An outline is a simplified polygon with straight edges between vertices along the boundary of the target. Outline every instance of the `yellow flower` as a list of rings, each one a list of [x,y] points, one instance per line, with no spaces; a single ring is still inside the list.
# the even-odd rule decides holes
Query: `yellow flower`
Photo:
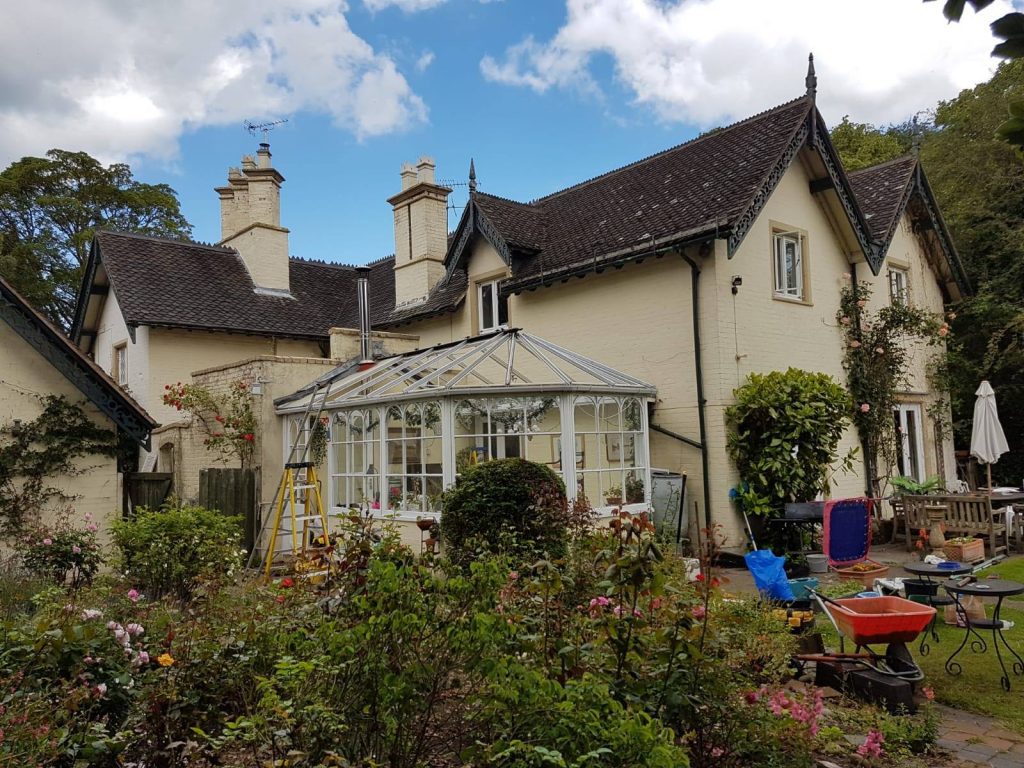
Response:
[[[164,667],[168,667],[174,664],[174,658],[168,653],[164,653],[157,657],[157,662],[160,666]]]

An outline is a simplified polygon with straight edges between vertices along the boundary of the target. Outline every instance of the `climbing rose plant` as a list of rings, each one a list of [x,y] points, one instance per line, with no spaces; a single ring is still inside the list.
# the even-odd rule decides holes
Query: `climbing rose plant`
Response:
[[[256,418],[252,408],[249,384],[243,380],[232,383],[225,394],[213,394],[206,388],[198,385],[178,382],[172,385],[166,385],[163,400],[165,404],[192,416],[194,421],[205,433],[204,445],[228,458],[237,458],[243,467],[250,465],[254,454],[257,425]]]
[[[916,353],[928,355],[924,362],[933,390],[943,390],[939,375],[945,355],[945,342],[950,334],[950,327],[942,315],[900,302],[894,302],[874,312],[867,310],[872,288],[864,281],[843,288],[837,322],[843,335],[844,351],[843,365],[847,373],[849,391],[854,399],[852,418],[861,438],[868,464],[873,496],[880,496],[882,481],[890,475],[897,462],[898,437],[893,412],[899,401],[897,393],[911,389],[910,367]],[[948,400],[941,394],[928,410],[934,419],[948,411]]]

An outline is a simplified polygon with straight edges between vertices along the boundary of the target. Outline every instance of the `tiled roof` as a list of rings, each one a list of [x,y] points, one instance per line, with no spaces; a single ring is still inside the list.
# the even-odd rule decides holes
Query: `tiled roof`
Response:
[[[679,234],[728,228],[746,211],[813,108],[811,100],[803,97],[624,167],[526,204],[479,193],[474,197],[482,212],[511,247],[534,252],[528,257],[517,261],[509,286],[515,287],[544,274],[558,273],[642,243]]]
[[[292,298],[256,293],[240,255],[232,249],[122,233],[98,232],[94,240],[127,324],[166,326],[307,338],[326,339],[331,326],[357,327],[356,274],[354,267],[297,259],[290,259],[290,287]],[[372,307],[371,322],[383,322],[391,313],[394,294],[393,260],[387,259],[373,264],[369,276]]]
[[[852,189],[865,216],[872,238],[879,242],[884,242],[902,211],[902,207],[918,161],[912,154],[891,161],[850,173],[848,175]]]
[[[60,330],[4,280],[0,277],[0,319],[6,320],[10,327],[24,338],[116,424],[134,439],[148,448],[150,431],[159,425],[139,404]]]

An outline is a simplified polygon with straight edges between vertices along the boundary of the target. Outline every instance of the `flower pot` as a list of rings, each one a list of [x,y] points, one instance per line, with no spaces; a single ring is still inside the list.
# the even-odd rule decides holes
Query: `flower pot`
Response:
[[[429,531],[436,523],[435,519],[429,518],[421,518],[416,521],[417,528],[422,531]]]
[[[934,505],[925,505],[925,512],[930,525],[929,544],[933,550],[940,550],[945,543],[945,539],[942,529],[942,525],[944,521],[947,508],[945,504],[938,504]]]
[[[948,560],[967,563],[974,563],[984,560],[985,552],[983,539],[973,539],[968,543],[956,543],[946,542],[942,549],[943,553]]]
[[[806,557],[810,573],[827,573],[828,569],[828,559],[826,555],[818,553],[807,554]]]
[[[614,506],[620,506],[622,503],[622,496],[615,496],[613,497],[606,497],[605,500],[607,505]]]

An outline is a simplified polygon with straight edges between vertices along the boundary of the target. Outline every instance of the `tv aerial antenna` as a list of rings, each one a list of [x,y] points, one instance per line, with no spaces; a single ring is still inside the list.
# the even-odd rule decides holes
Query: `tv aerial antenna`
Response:
[[[252,135],[255,136],[260,132],[262,135],[262,143],[268,143],[269,132],[278,126],[288,122],[287,118],[280,120],[258,123],[248,120],[243,121],[244,128]]]

